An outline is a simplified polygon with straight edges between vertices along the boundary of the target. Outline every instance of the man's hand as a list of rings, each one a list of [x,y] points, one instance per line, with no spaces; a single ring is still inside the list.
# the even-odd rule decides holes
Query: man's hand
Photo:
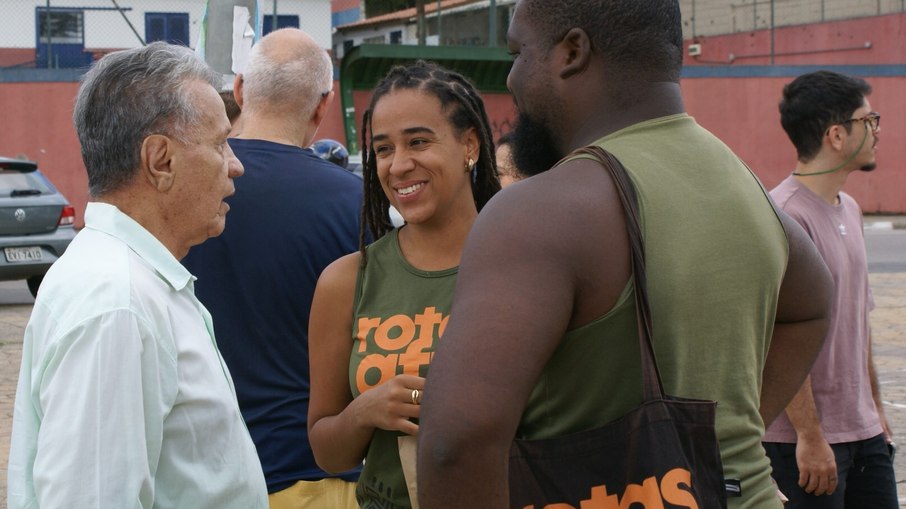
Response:
[[[808,493],[818,496],[832,494],[838,485],[837,475],[837,467],[834,454],[828,442],[821,436],[810,438],[804,438],[800,436],[796,446],[796,459],[800,474],[798,484]]]

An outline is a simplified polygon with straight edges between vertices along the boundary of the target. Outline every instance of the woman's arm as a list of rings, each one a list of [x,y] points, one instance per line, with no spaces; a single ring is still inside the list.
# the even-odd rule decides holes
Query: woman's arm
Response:
[[[360,466],[375,428],[397,430],[414,435],[418,428],[409,418],[419,416],[419,406],[411,402],[412,389],[424,389],[424,378],[402,374],[354,399],[349,386],[348,370],[353,343],[352,332],[353,328],[352,319],[357,271],[361,255],[355,253],[339,259],[326,268],[320,276],[313,299],[309,324],[310,398],[308,419],[309,439],[316,461],[321,468],[328,472],[341,472]]]

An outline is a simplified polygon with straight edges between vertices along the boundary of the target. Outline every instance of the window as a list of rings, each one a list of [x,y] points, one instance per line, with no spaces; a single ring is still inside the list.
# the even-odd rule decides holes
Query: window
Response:
[[[145,14],[145,41],[149,43],[156,41],[165,41],[174,44],[189,46],[189,15],[186,13],[152,13],[150,12]]]
[[[396,30],[398,31],[394,31],[390,32],[390,44],[401,44],[402,42],[402,31],[400,30]]]
[[[51,9],[50,11],[38,7],[37,18],[39,33],[38,43],[45,44],[49,42],[59,44],[82,44],[84,39],[83,34],[84,24],[83,11],[77,10]]]
[[[284,28],[300,28],[299,15],[277,15],[277,29]],[[274,19],[274,15],[264,15],[262,35],[266,35],[274,30],[273,23]]]
[[[343,50],[344,55],[350,51],[355,47],[355,43],[353,39],[348,39],[344,41],[343,42]]]
[[[35,66],[41,68],[72,68],[85,67],[91,63],[92,55],[84,50],[84,13],[82,9],[64,8],[54,8],[48,9],[37,6],[35,17]]]

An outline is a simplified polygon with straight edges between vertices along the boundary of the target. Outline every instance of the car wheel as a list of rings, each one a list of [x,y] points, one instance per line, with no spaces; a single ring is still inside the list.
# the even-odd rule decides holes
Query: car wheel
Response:
[[[42,275],[40,276],[34,276],[27,279],[28,290],[32,293],[33,297],[37,297],[38,291],[44,276]]]

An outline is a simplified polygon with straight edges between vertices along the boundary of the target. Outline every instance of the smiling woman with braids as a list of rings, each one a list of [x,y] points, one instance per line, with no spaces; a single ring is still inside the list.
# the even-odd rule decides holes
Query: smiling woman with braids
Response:
[[[435,347],[446,325],[463,245],[479,211],[500,187],[496,175],[493,141],[483,102],[472,85],[461,76],[430,63],[420,62],[409,66],[393,68],[375,90],[363,120],[363,168],[365,192],[363,231],[360,252],[341,258],[328,267],[320,276],[311,311],[310,330],[311,399],[309,409],[310,441],[319,467],[332,472],[346,471],[366,460],[356,494],[361,507],[411,507],[398,450],[398,436],[415,435],[424,381]],[[404,226],[394,230],[387,211],[392,204],[407,222]],[[370,229],[377,241],[364,247],[364,225]]]

